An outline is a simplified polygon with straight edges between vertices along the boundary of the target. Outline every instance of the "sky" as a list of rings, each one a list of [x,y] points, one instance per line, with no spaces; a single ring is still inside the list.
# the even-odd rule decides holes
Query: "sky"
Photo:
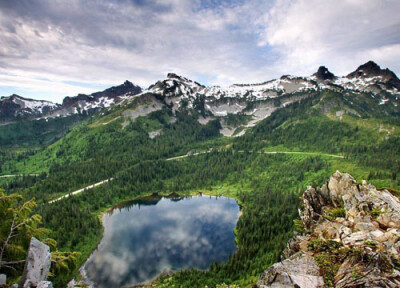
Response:
[[[220,1],[212,0],[113,0],[0,0],[0,96],[6,96],[15,93],[26,97],[61,102],[64,97],[84,93],[90,93],[121,84],[127,80],[145,88],[173,72],[203,84],[225,86],[236,83],[258,83],[288,74],[303,76],[312,75],[322,64],[336,75],[346,75],[371,59],[383,68],[389,68],[400,76],[400,0],[242,0]]]

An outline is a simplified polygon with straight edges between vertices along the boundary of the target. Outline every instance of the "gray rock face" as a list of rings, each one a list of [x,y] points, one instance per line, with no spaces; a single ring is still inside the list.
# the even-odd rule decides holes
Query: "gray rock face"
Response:
[[[283,252],[283,254],[285,258],[289,258],[293,255],[300,251],[305,250],[305,247],[301,247],[302,243],[307,243],[310,238],[311,237],[307,236],[300,235],[296,232],[295,231],[294,237],[288,241],[287,246]]]
[[[2,287],[6,285],[7,277],[5,274],[0,274],[0,287]]]
[[[323,279],[319,274],[319,269],[315,262],[313,257],[307,254],[299,254],[299,253],[279,263],[275,264],[265,271],[260,277],[257,283],[257,287],[264,288],[297,288],[299,287],[304,288],[322,288],[324,284]]]
[[[53,288],[52,282],[48,281],[42,281],[38,284],[37,288]]]
[[[32,238],[30,244],[23,274],[19,285],[24,288],[33,287],[38,287],[39,283],[46,280],[50,269],[51,263],[50,247],[33,237]],[[45,285],[41,287],[46,287]]]
[[[323,194],[319,191],[310,186],[309,186],[303,195],[303,203],[304,207],[303,209],[299,209],[299,213],[302,220],[306,228],[309,229],[319,220],[322,212],[322,208],[326,205],[326,201],[323,196]]]
[[[302,196],[302,204],[299,210],[300,217],[307,232],[305,235],[297,235],[289,241],[283,255],[290,258],[272,266],[262,274],[258,282],[258,287],[319,287],[321,278],[314,278],[319,275],[319,269],[315,263],[312,252],[320,256],[318,251],[307,247],[310,241],[316,240],[324,242],[333,241],[340,243],[339,248],[344,257],[334,264],[340,265],[339,270],[334,272],[335,278],[328,281],[333,281],[334,287],[400,287],[400,273],[397,269],[398,265],[396,263],[400,257],[400,200],[387,190],[379,191],[372,185],[364,181],[357,183],[350,174],[335,172],[321,188],[308,187]],[[325,249],[326,253],[339,253],[334,251],[330,252]],[[302,257],[293,258],[302,253]]]
[[[400,275],[397,270],[385,269],[380,263],[389,259],[385,254],[368,252],[368,257],[371,257],[371,261],[366,262],[362,261],[356,257],[348,257],[340,267],[338,272],[335,277],[335,287],[339,288],[350,287],[363,287],[368,288],[383,287],[387,288],[400,287]]]

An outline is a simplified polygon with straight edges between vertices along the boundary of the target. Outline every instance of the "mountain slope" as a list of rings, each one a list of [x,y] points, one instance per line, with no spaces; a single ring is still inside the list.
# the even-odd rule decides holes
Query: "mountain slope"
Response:
[[[29,115],[35,116],[39,116],[50,113],[54,110],[58,108],[58,105],[48,101],[40,100],[41,101],[21,97],[21,96],[14,94],[8,97],[0,97],[0,121],[9,120],[13,120]]]
[[[332,83],[338,76],[321,77],[327,70],[321,68],[321,72],[307,79],[285,76],[273,82],[277,88],[270,88],[272,82],[254,85],[236,85],[232,88],[206,87],[185,78],[173,74],[140,93],[87,117],[62,138],[32,155],[16,155],[0,154],[3,174],[42,173],[39,177],[17,177],[5,186],[9,191],[23,194],[28,198],[35,197],[39,203],[44,225],[52,228],[60,247],[67,250],[77,250],[83,253],[80,265],[102,237],[99,216],[106,209],[122,201],[154,193],[192,195],[201,192],[206,194],[230,196],[238,200],[244,209],[238,224],[236,234],[239,249],[226,264],[213,264],[208,271],[187,271],[163,278],[154,285],[161,287],[180,287],[215,286],[223,282],[249,288],[256,282],[260,273],[277,261],[286,242],[290,237],[296,215],[299,192],[311,183],[319,185],[337,169],[352,173],[355,177],[368,180],[377,186],[400,187],[400,131],[399,112],[395,96],[389,93],[378,94],[340,87]],[[47,205],[50,200],[109,178],[113,180],[75,196]],[[226,126],[243,131],[240,137],[222,137],[221,132]],[[382,97],[390,97],[384,104],[380,105]],[[281,155],[280,151],[297,153]],[[259,111],[268,111],[257,118]],[[331,157],[325,154],[333,154],[340,157]],[[261,96],[257,98],[256,86]],[[166,160],[181,155],[173,161]]]
[[[23,119],[30,120],[44,118],[52,118],[61,116],[65,117],[66,116],[75,114],[92,113],[120,102],[125,99],[140,93],[142,89],[128,81],[125,81],[124,84],[118,86],[112,87],[100,92],[96,92],[89,95],[81,94],[74,97],[65,97],[62,104],[53,103],[49,101],[28,99],[14,94],[8,97],[4,96],[0,98],[0,122],[8,122]]]
[[[166,105],[172,106],[174,110],[178,109],[182,106],[186,108],[192,108],[200,111],[203,117],[212,116],[218,117],[233,114],[243,113],[254,118],[248,126],[253,126],[256,122],[269,116],[276,107],[280,107],[299,100],[291,97],[299,93],[310,93],[323,90],[330,90],[342,93],[369,94],[371,98],[379,99],[381,105],[393,105],[397,108],[400,94],[400,81],[394,73],[388,69],[382,69],[375,63],[371,61],[359,67],[353,72],[344,77],[338,77],[333,74],[325,67],[321,66],[316,73],[309,77],[283,76],[281,78],[257,84],[235,84],[225,88],[216,86],[207,87],[184,77],[169,72],[165,80],[161,80],[152,85],[148,89],[144,90],[128,81],[121,85],[88,95],[80,94],[75,97],[66,97],[63,101],[62,105],[22,98],[18,96],[2,97],[0,101],[0,120],[11,120],[15,117],[23,115],[55,117],[69,115],[77,113],[81,114],[90,111],[98,111],[116,104],[123,104],[124,100],[131,101],[140,96],[149,95],[157,96],[158,100],[164,101]]]

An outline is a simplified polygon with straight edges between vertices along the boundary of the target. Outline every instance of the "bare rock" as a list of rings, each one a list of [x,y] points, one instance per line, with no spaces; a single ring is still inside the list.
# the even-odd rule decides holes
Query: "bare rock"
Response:
[[[368,239],[369,234],[361,231],[359,231],[351,234],[343,239],[343,244],[350,246],[361,245],[364,241]]]
[[[368,222],[359,222],[353,227],[357,230],[364,232],[370,232],[376,230],[376,228],[372,223]]]
[[[76,283],[76,281],[77,280],[73,279],[69,282],[68,281],[67,288],[71,288],[75,287]]]
[[[38,284],[37,288],[53,288],[52,282],[48,281],[42,281]]]
[[[364,287],[366,288],[385,287],[389,288],[400,287],[400,275],[399,271],[391,269],[388,262],[390,261],[388,257],[380,253],[369,252],[368,254],[364,255],[362,260],[358,257],[348,257],[340,267],[338,272],[335,277],[335,287],[339,288],[352,287]]]
[[[287,259],[272,266],[261,275],[256,287],[321,287],[325,284],[319,273],[319,269],[313,257],[331,257],[321,259],[333,259],[332,269],[340,268],[327,275],[323,275],[328,283],[334,283],[335,287],[367,287],[400,287],[400,273],[397,269],[400,256],[400,200],[386,190],[381,191],[364,181],[358,184],[351,175],[337,171],[329,179],[321,188],[308,187],[302,196],[302,205],[300,205],[299,214],[307,233],[303,235],[297,235],[289,241],[284,253]],[[322,246],[309,246],[310,241],[319,240],[314,243],[327,243],[338,242],[339,251],[328,245],[329,249],[319,250]]]
[[[0,274],[0,287],[5,287],[7,279],[7,276],[4,274]]]
[[[287,288],[292,288],[296,287],[307,288],[319,288],[323,287],[324,283],[322,278],[319,274],[319,269],[313,257],[305,253],[301,255],[299,253],[294,255],[290,258],[275,264],[266,270],[260,277],[257,283],[257,287],[262,288]]]
[[[324,198],[321,193],[320,193],[315,189],[313,187],[309,186],[303,195],[303,209],[299,209],[300,217],[304,224],[307,229],[310,229],[315,223],[319,221],[322,211],[322,207],[327,204]]]
[[[24,288],[33,287],[38,287],[39,283],[46,280],[50,269],[51,263],[50,247],[33,237],[32,237],[28,251],[23,274],[19,285]]]
[[[308,242],[310,238],[309,236],[299,235],[300,234],[295,234],[295,236],[291,239],[288,241],[287,246],[283,252],[284,257],[287,258],[288,258],[295,254],[301,250],[304,242]]]
[[[337,172],[332,175],[329,180],[327,186],[329,190],[329,197],[335,207],[341,205],[342,197],[345,193],[345,191],[346,191],[352,188],[353,184],[355,183],[354,179],[351,175],[337,171]]]

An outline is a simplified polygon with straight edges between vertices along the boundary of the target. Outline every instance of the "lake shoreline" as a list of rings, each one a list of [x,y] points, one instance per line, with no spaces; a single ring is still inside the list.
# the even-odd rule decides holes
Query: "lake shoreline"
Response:
[[[95,287],[93,282],[88,278],[86,271],[86,266],[89,261],[93,255],[98,249],[103,239],[105,226],[104,220],[104,216],[108,214],[111,215],[116,210],[120,210],[128,205],[132,204],[136,204],[138,202],[143,202],[156,203],[162,199],[180,200],[185,198],[200,197],[204,196],[212,198],[229,198],[235,200],[235,201],[239,208],[239,212],[237,214],[237,220],[238,221],[240,217],[243,213],[243,207],[235,197],[229,197],[221,195],[215,195],[198,191],[187,194],[183,194],[173,193],[167,194],[155,193],[144,195],[139,196],[126,200],[120,202],[114,205],[109,208],[104,209],[100,212],[98,216],[100,221],[102,225],[102,232],[100,240],[90,254],[86,259],[79,269],[79,275],[78,279],[82,279],[78,283],[86,285],[89,287]],[[147,287],[155,283],[161,278],[165,276],[170,276],[183,270],[187,268],[176,270],[168,269],[159,273],[155,276],[145,282],[126,287],[132,288],[135,287]],[[199,269],[197,268],[195,269],[207,271],[210,268],[204,269]],[[236,244],[236,234],[234,238]],[[236,228],[237,222],[235,223],[235,230]]]

